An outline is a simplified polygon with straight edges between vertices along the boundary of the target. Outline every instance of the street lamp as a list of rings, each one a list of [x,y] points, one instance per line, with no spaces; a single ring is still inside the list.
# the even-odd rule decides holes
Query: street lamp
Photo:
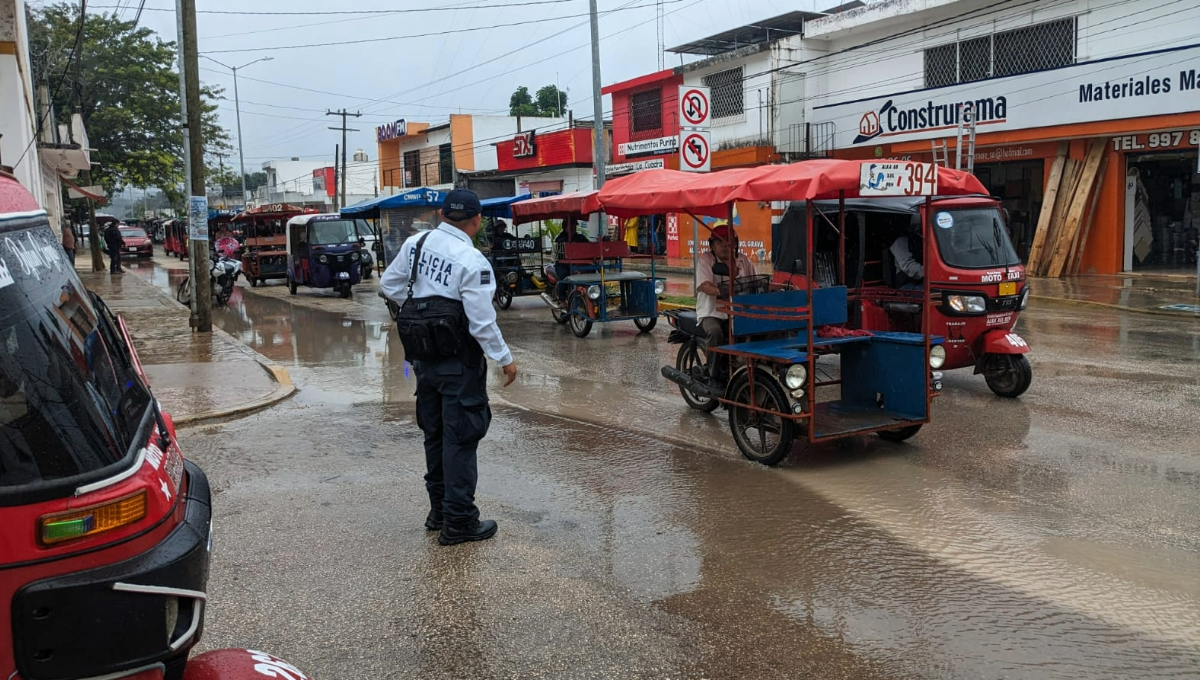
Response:
[[[237,122],[239,161],[243,199],[243,207],[248,203],[243,155],[242,148],[242,136],[240,122],[240,103],[238,95],[237,76],[237,71],[259,62],[273,60],[273,57],[267,56],[236,67],[229,66],[213,58],[206,55],[199,55],[230,70],[233,74],[235,94],[235,110]]]

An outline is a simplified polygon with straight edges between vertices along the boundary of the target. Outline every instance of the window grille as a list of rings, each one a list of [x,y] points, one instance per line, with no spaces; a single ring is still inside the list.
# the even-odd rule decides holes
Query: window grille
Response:
[[[1011,76],[1074,64],[1076,55],[1076,20],[1072,17],[930,48],[924,51],[925,83],[929,88],[975,81],[990,77]]]
[[[631,123],[633,132],[656,131],[662,129],[662,99],[661,90],[657,89],[633,94],[631,98]]]
[[[447,143],[439,146],[439,183],[444,184],[453,182],[453,157],[451,144]]]
[[[716,119],[741,116],[744,112],[743,66],[707,75],[703,79],[704,85],[710,88],[710,95],[712,103],[711,118]]]
[[[409,187],[421,186],[420,155],[419,150],[405,152],[403,156],[405,187]]]

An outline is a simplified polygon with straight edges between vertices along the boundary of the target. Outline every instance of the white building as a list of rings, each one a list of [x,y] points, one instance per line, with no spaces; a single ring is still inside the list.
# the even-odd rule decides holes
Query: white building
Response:
[[[263,162],[262,169],[267,177],[267,182],[253,192],[253,201],[255,205],[283,203],[332,211],[335,203],[339,205],[342,192],[341,182],[345,182],[346,205],[351,205],[374,196],[378,194],[378,165],[369,159],[368,155],[361,149],[353,153],[353,160],[347,159],[345,181],[341,178],[340,167],[336,169],[331,163],[322,161],[302,161],[296,158]],[[335,186],[338,197],[337,202],[334,196]]]

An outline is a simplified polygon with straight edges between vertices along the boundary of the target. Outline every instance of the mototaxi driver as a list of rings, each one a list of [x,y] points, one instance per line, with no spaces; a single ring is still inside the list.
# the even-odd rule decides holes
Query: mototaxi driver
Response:
[[[730,274],[736,274],[737,278],[756,275],[757,271],[748,257],[737,249],[737,238],[727,223],[722,221],[715,224],[709,235],[709,251],[700,255],[696,272],[696,310],[698,322],[707,340],[707,348],[728,344],[728,315],[716,309],[717,299],[721,293],[719,286],[730,281]],[[728,378],[728,359],[722,356],[707,351],[707,361],[711,383],[715,386],[723,386]],[[717,262],[728,266],[728,275],[715,274],[713,270]],[[735,252],[737,260],[734,268],[733,259]]]
[[[923,264],[920,260],[921,246],[921,222],[919,215],[913,217],[906,231],[901,232],[888,248],[896,266],[894,274],[898,289],[919,289],[923,287],[924,271]]]

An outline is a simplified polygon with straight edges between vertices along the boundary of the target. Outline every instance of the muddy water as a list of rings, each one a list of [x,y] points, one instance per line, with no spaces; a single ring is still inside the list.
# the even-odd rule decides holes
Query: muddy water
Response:
[[[639,336],[631,323],[600,326],[580,340],[552,322],[544,306],[527,297],[500,317],[523,373],[517,386],[492,392],[501,408],[489,443],[501,452],[491,495],[534,531],[569,538],[567,549],[594,552],[602,573],[642,601],[705,626],[714,637],[706,668],[735,668],[747,658],[733,647],[750,646],[773,662],[789,664],[780,642],[820,650],[808,671],[839,669],[849,677],[1108,677],[1193,678],[1200,663],[1200,441],[1193,419],[1200,402],[1200,330],[1167,321],[1093,311],[1033,311],[1020,327],[1035,347],[1035,386],[1020,402],[995,399],[977,377],[952,373],[931,425],[906,445],[863,439],[797,452],[777,471],[742,462],[730,443],[723,415],[689,412],[657,369],[674,358],[664,328]],[[414,380],[383,307],[367,285],[350,302],[315,293],[291,299],[278,285],[240,292],[214,319],[224,329],[289,369],[302,389],[293,408],[341,414],[347,427],[369,432],[382,418],[410,426]],[[170,286],[174,275],[157,270],[154,281]]]

